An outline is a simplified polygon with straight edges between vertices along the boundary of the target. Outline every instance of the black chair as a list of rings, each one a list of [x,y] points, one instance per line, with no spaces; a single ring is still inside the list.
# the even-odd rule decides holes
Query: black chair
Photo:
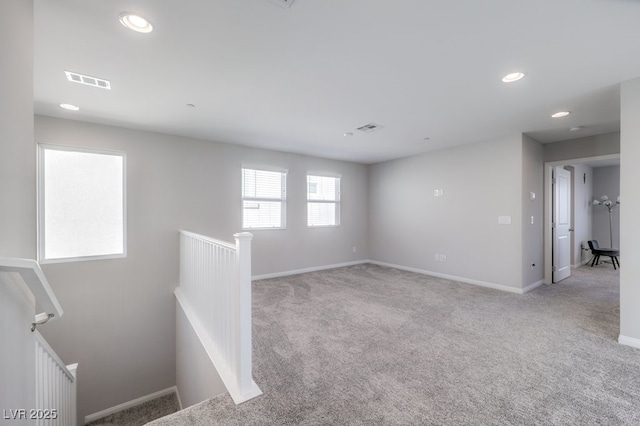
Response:
[[[600,248],[597,240],[589,240],[588,243],[590,249],[593,255],[593,259],[591,263],[591,267],[598,264],[600,256],[606,256],[610,257],[614,268],[620,267],[620,263],[618,257],[620,255],[619,250],[615,250],[610,248]]]

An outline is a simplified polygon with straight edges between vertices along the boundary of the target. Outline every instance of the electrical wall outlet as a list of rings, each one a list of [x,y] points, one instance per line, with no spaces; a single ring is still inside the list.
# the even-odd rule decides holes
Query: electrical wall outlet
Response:
[[[446,262],[447,260],[447,259],[446,255],[442,254],[435,254],[434,259],[435,257],[435,261],[442,262]]]
[[[356,253],[357,251],[356,245],[355,247],[354,245],[352,249],[353,253]]]
[[[498,216],[498,224],[503,225],[510,225],[511,223],[511,216]]]

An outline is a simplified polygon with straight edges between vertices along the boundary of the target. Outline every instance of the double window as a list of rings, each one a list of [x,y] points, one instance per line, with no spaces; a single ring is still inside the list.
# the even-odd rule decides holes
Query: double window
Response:
[[[242,168],[242,179],[243,229],[284,229],[286,225],[286,181],[287,175],[286,171],[277,171],[247,168]],[[336,226],[340,225],[340,177],[323,175],[309,174],[307,178],[307,227],[315,227]]]
[[[39,145],[38,169],[38,258],[43,263],[79,260],[126,257],[125,173],[125,155],[121,153],[55,146]]]
[[[338,226],[340,223],[340,177],[309,175],[307,177],[307,224],[309,227],[332,226]]]
[[[282,229],[286,227],[286,171],[274,171],[243,168],[242,173],[243,229]]]

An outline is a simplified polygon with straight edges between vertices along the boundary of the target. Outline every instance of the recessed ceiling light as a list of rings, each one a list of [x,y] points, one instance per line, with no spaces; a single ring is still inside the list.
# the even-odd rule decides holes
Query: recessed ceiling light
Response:
[[[570,128],[571,133],[572,132],[579,131],[583,129],[583,126],[578,126]]]
[[[145,18],[135,14],[127,12],[123,12],[119,17],[120,22],[126,27],[137,32],[144,33],[150,33],[153,29],[152,24]]]
[[[70,104],[65,103],[61,103],[59,106],[64,109],[72,111],[78,111],[80,108],[78,106]]]
[[[525,74],[521,72],[515,72],[505,75],[502,79],[502,81],[508,83],[517,81],[521,79],[525,76]]]
[[[349,132],[345,133],[344,132],[343,136],[348,137],[353,136],[353,133]]]
[[[559,111],[561,112],[557,112],[551,115],[552,118],[559,118],[567,116],[572,112],[569,111]]]

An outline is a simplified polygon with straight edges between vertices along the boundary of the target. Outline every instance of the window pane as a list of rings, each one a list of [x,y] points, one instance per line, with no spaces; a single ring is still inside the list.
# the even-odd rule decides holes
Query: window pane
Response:
[[[308,226],[332,226],[337,225],[336,216],[337,203],[320,203],[308,202]]]
[[[45,148],[43,157],[44,189],[43,223],[44,227],[44,259],[55,259],[105,255],[124,254],[124,157],[120,155],[111,155],[82,152],[76,152]]]
[[[246,169],[242,169],[243,226],[244,229],[267,228],[284,228],[285,221],[284,212],[286,196],[286,173],[261,170]]]
[[[318,200],[337,201],[339,198],[339,185],[340,179],[333,177],[315,176],[309,175],[307,176],[308,186],[308,200]]]
[[[243,229],[258,228],[278,228],[282,227],[282,203],[275,201],[243,201]]]
[[[243,198],[259,198],[284,199],[284,173],[259,170],[243,169]]]

